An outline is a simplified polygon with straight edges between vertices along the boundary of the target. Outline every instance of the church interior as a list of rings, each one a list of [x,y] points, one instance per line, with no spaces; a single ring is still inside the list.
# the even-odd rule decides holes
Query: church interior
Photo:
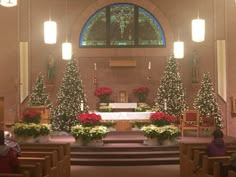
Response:
[[[11,132],[15,124],[21,122],[25,111],[34,109],[29,105],[34,88],[39,75],[43,77],[45,88],[52,107],[41,107],[37,109],[45,116],[41,123],[51,123],[60,119],[49,120],[51,115],[63,118],[60,111],[62,104],[68,106],[67,111],[71,108],[63,102],[64,90],[73,86],[76,82],[66,82],[67,76],[73,71],[72,60],[75,60],[79,78],[79,98],[71,99],[78,108],[78,113],[98,113],[104,122],[115,122],[117,131],[110,134],[104,139],[104,144],[140,143],[146,140],[140,132],[132,131],[132,121],[147,119],[155,112],[164,112],[171,109],[170,103],[179,101],[174,95],[166,98],[160,94],[162,86],[166,86],[167,90],[162,90],[163,94],[171,92],[172,83],[168,81],[168,65],[177,66],[177,72],[174,78],[181,83],[177,91],[183,88],[184,102],[181,111],[172,116],[181,117],[178,121],[183,144],[172,146],[172,152],[179,148],[178,159],[168,162],[180,166],[177,171],[181,177],[194,176],[190,171],[185,172],[185,166],[194,169],[193,160],[189,156],[192,141],[196,141],[201,144],[209,142],[211,137],[201,138],[201,129],[197,128],[184,128],[181,123],[188,116],[183,113],[188,110],[193,111],[196,107],[195,102],[202,88],[205,74],[210,77],[212,84],[212,90],[215,95],[215,100],[220,116],[220,127],[226,138],[225,142],[233,146],[232,142],[236,136],[236,82],[236,77],[234,73],[236,68],[235,52],[236,40],[236,0],[179,0],[175,2],[168,0],[61,0],[18,0],[16,5],[4,5],[5,1],[1,0],[0,5],[0,20],[2,24],[0,30],[1,39],[0,44],[0,128]],[[63,150],[61,164],[58,162],[57,170],[51,169],[49,177],[65,177],[69,175],[69,164],[86,166],[87,162],[71,161],[66,158],[75,158],[78,150],[73,145],[69,151],[68,146],[62,143],[72,143],[74,139],[64,137],[65,133],[58,133],[63,137],[53,139]],[[46,36],[45,21],[56,23],[56,32],[50,31]],[[150,162],[127,162],[127,166],[148,164],[149,166],[168,163]],[[135,94],[137,88],[148,89],[148,94],[143,99]],[[101,88],[108,89],[109,99],[101,98],[97,92]],[[204,30],[192,25],[194,20],[204,19]],[[71,50],[69,54],[62,53],[62,45],[66,43],[70,44]],[[144,103],[147,109],[139,111],[140,103]],[[184,129],[189,130],[190,137],[184,137]],[[63,123],[52,126],[57,132]],[[194,39],[194,33],[198,35],[203,34],[202,39]],[[22,150],[26,149],[31,145],[22,143]],[[66,168],[60,176],[60,169],[64,164]],[[199,170],[199,176],[206,175],[204,171]],[[52,39],[55,34],[55,42],[46,42]],[[201,113],[189,112],[201,117]],[[68,95],[77,91],[70,89]],[[91,161],[91,166],[100,166]],[[175,46],[176,42],[180,42],[181,46]],[[91,151],[95,151],[93,147],[89,147]],[[150,146],[146,151],[152,151]],[[47,177],[46,171],[42,176]],[[198,130],[192,134],[191,130]],[[64,115],[68,114],[65,108]],[[122,139],[127,134],[127,139]],[[112,164],[112,160],[106,163]],[[190,124],[195,120],[191,119]],[[71,177],[77,176],[74,173]]]

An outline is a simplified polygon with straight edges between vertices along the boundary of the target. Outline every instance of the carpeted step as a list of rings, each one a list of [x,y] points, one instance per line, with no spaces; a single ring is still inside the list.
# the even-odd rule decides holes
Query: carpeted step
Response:
[[[179,157],[173,157],[169,158],[140,158],[130,159],[126,158],[118,159],[77,159],[71,158],[71,165],[80,165],[97,166],[135,166],[154,165],[164,165],[169,164],[167,165],[174,164],[179,164]]]
[[[160,158],[167,157],[179,157],[179,151],[149,151],[145,152],[71,152],[71,158],[76,158],[93,159],[99,159],[99,158],[103,159],[107,159],[112,158],[112,159],[127,158],[152,158],[156,157]]]

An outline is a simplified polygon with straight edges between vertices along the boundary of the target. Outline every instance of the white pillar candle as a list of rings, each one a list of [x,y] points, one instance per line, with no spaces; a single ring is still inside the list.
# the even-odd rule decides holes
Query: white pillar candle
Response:
[[[164,110],[167,110],[167,101],[168,100],[164,99]]]
[[[151,68],[151,62],[149,60],[148,67],[149,71]]]
[[[96,72],[97,68],[96,63],[94,63],[94,69]]]
[[[84,104],[82,100],[81,102],[81,106],[80,104],[81,108],[81,111],[85,110],[84,109]]]

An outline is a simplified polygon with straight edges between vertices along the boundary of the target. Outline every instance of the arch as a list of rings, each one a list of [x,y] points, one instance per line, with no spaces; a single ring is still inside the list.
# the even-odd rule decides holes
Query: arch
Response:
[[[122,1],[122,2],[118,0],[99,0],[92,4],[87,8],[80,14],[78,16],[75,20],[71,28],[71,37],[73,45],[73,50],[75,54],[76,55],[80,57],[84,56],[85,57],[96,57],[119,56],[133,56],[165,56],[169,55],[173,48],[172,46],[173,38],[173,33],[171,29],[170,25],[168,21],[164,15],[158,8],[155,4],[149,1],[143,0],[138,1],[136,0]],[[153,15],[158,21],[162,27],[162,28],[165,33],[166,44],[165,48],[143,48],[141,51],[140,48],[91,48],[93,49],[78,48],[79,34],[80,36],[81,31],[89,18],[91,16],[98,10],[103,8],[104,7],[116,3],[129,3],[134,4],[141,7],[145,9]],[[93,52],[90,51],[92,50]]]

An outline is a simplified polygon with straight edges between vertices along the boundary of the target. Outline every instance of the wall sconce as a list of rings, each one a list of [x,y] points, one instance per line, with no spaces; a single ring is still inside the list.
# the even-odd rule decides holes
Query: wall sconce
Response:
[[[182,41],[177,40],[179,41],[174,42],[174,58],[179,59],[185,58],[184,57],[184,42]]]
[[[1,5],[5,7],[12,7],[17,5],[17,0],[1,0],[0,2],[0,6]]]

